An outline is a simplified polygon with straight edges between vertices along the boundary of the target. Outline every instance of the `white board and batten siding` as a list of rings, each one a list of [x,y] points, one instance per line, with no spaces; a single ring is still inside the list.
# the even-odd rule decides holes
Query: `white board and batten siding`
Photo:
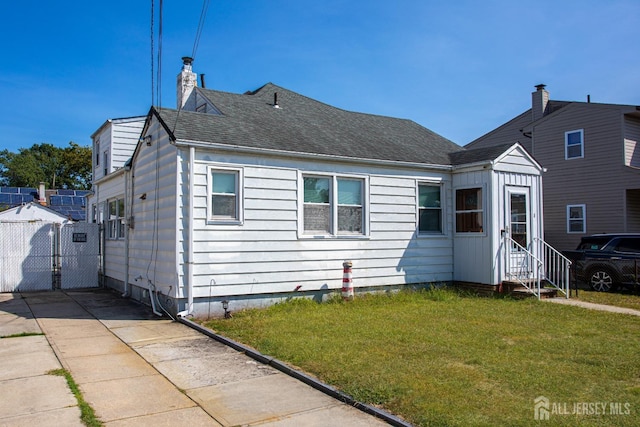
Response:
[[[508,151],[494,162],[491,167],[470,169],[453,175],[453,194],[457,189],[474,188],[482,188],[484,225],[482,233],[454,233],[454,263],[455,267],[454,280],[458,281],[498,285],[505,277],[505,268],[504,253],[501,249],[502,242],[501,233],[509,220],[507,213],[510,190],[527,194],[528,212],[528,242],[535,238],[542,238],[543,222],[541,192],[541,169],[519,147],[517,149]]]
[[[453,274],[451,224],[445,220],[445,233],[437,236],[417,236],[417,181],[443,182],[442,195],[446,204],[444,216],[451,207],[449,174],[435,172],[389,170],[343,164],[258,158],[239,155],[218,154],[198,149],[196,153],[194,203],[194,297],[264,294],[325,289],[341,289],[344,260],[352,260],[354,286],[360,287],[451,281]],[[367,236],[311,237],[302,235],[299,230],[302,211],[301,191],[303,174],[324,174],[364,178],[368,186],[365,198]],[[241,170],[243,220],[241,224],[217,224],[207,222],[208,172],[210,167]],[[182,187],[182,205],[187,203],[187,187]],[[187,229],[187,221],[183,214],[182,228]],[[186,165],[181,168],[182,175],[189,173]],[[183,240],[178,247],[187,247]]]

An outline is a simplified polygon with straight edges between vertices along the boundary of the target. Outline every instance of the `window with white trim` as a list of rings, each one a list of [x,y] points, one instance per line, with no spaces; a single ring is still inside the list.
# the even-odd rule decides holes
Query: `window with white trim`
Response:
[[[418,183],[418,234],[440,234],[443,232],[442,223],[443,213],[442,215],[441,190],[441,186],[436,184],[422,183]]]
[[[306,175],[302,177],[303,183],[303,233],[307,235],[347,235],[360,236],[365,234],[365,179],[357,178],[330,176],[318,176]]]
[[[108,210],[107,215],[107,220],[108,238],[113,240],[118,239],[123,239],[125,236],[125,219],[124,198],[118,199],[110,200],[107,206]]]
[[[483,232],[483,222],[484,218],[483,211],[482,188],[469,188],[465,189],[460,189],[456,190],[456,233],[479,233]]]
[[[579,205],[567,205],[566,211],[567,215],[567,233],[571,234],[580,233],[586,233],[586,205],[581,204]]]
[[[584,131],[580,129],[576,130],[565,132],[565,159],[584,158]]]
[[[241,170],[214,168],[210,167],[208,176],[209,178],[209,204],[208,208],[209,216],[209,220],[215,222],[229,222],[236,223],[241,221],[242,217],[241,174]]]

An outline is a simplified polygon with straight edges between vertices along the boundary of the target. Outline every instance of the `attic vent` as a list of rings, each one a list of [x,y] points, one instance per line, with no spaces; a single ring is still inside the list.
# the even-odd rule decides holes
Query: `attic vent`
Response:
[[[274,98],[273,107],[276,108],[280,108],[279,104],[278,103],[278,93],[276,92],[274,92]]]

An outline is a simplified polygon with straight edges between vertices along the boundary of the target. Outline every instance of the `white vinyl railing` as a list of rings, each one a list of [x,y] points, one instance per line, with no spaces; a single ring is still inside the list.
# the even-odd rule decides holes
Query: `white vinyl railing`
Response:
[[[505,254],[505,264],[507,277],[530,291],[540,299],[541,293],[541,287],[551,287],[561,291],[568,299],[570,292],[570,269],[571,261],[543,240],[536,238],[526,248],[508,236],[505,236],[503,247]]]

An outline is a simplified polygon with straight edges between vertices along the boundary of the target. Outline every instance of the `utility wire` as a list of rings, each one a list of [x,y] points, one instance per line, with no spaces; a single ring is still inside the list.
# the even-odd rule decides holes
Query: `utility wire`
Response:
[[[192,52],[191,58],[195,61],[196,54],[199,44],[202,32],[206,18],[207,11],[209,6],[209,0],[203,0],[203,6],[200,17],[197,29]]]
[[[154,96],[155,92],[154,69],[154,62],[155,58],[154,57],[155,53],[154,48],[154,0],[151,0],[150,34],[150,43],[151,49],[150,53],[151,65],[151,105],[154,106],[155,104],[155,100]]]
[[[158,35],[158,48],[157,71],[157,98],[158,106],[162,109],[162,47],[163,25],[163,0],[159,0],[159,12]]]
[[[209,4],[209,0],[203,0],[203,5],[200,16],[195,38],[191,57],[193,62],[195,59],[196,54],[199,44],[206,17],[207,12]],[[182,110],[182,106],[180,105],[177,112],[175,121],[171,131],[173,135],[174,134]]]

